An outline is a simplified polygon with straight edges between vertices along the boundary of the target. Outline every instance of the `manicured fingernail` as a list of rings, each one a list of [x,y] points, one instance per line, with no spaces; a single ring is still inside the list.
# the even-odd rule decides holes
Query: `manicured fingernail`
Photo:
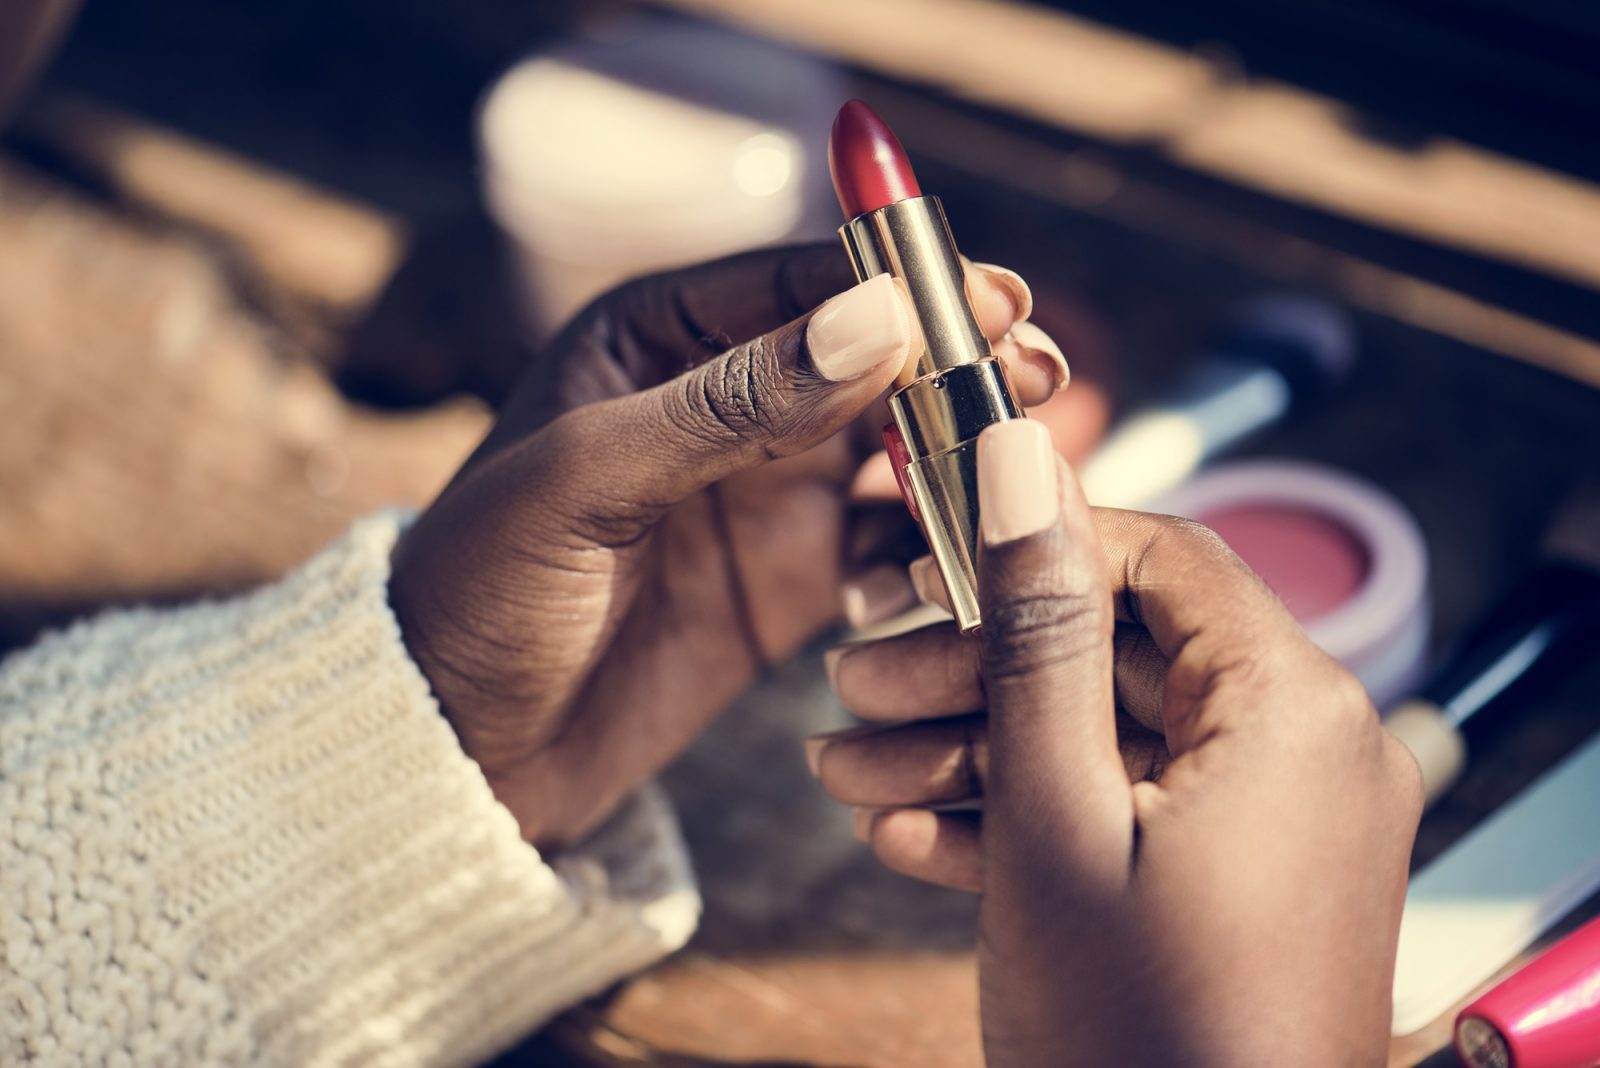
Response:
[[[824,667],[831,686],[837,691],[838,685],[838,674],[840,662],[849,650],[848,646],[840,646],[825,651],[823,658]]]
[[[881,565],[860,574],[845,582],[841,589],[841,600],[845,617],[851,626],[859,628],[893,617],[916,603],[916,593],[903,570],[896,565]]]
[[[1020,321],[1013,326],[1011,333],[1024,358],[1044,368],[1051,377],[1057,392],[1065,389],[1070,380],[1070,368],[1062,351],[1052,338],[1035,324]]]
[[[873,725],[868,724],[842,728],[813,735],[805,740],[806,760],[813,776],[820,776],[820,758],[823,751],[834,742],[877,733],[881,729]]]
[[[1030,288],[1018,274],[998,265],[974,262],[973,266],[981,270],[1003,289],[1007,292],[1015,308],[1014,322],[1026,321],[1031,315],[1034,303]]]
[[[806,338],[812,361],[822,375],[834,382],[853,379],[892,359],[904,360],[908,353],[912,331],[911,316],[907,301],[890,274],[875,276],[830,299],[815,311],[807,325]]]
[[[985,545],[996,546],[1043,531],[1056,521],[1059,511],[1059,489],[1055,453],[1047,426],[1026,418],[1002,422],[989,427],[980,435],[978,447],[979,519]]]
[[[820,777],[820,758],[823,750],[831,740],[824,737],[812,737],[806,739],[804,743],[805,755],[808,767],[813,777]]]
[[[878,814],[877,810],[857,808],[852,810],[852,836],[863,843],[870,842],[872,828]]]
[[[948,593],[936,562],[930,555],[913,560],[908,569],[911,583],[919,601],[951,611]]]

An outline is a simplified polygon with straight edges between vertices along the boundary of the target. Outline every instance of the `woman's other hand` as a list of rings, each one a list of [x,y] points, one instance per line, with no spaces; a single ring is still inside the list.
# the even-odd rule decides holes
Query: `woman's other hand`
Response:
[[[1053,455],[1042,427],[1021,420],[988,430],[980,441],[983,632],[969,639],[947,625],[833,654],[830,669],[844,703],[890,725],[814,740],[811,761],[829,792],[860,809],[859,832],[890,867],[932,881],[982,891],[979,955],[985,1045],[991,1065],[1126,1065],[1381,1064],[1385,1056],[1395,944],[1421,795],[1416,763],[1384,730],[1359,683],[1311,643],[1275,597],[1212,532],[1184,520],[1087,508],[1069,468]],[[981,799],[983,812],[935,810],[924,806]]]

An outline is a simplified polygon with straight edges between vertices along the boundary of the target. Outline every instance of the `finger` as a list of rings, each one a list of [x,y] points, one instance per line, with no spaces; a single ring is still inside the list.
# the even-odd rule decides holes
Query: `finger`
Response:
[[[994,343],[993,352],[1006,368],[1006,375],[1019,403],[1026,408],[1047,405],[1056,394],[1066,389],[1070,381],[1070,370],[1059,346],[1034,324],[1019,321]],[[852,481],[850,496],[856,500],[899,500],[901,494],[887,455],[880,450],[868,455]],[[1070,459],[1086,451],[1085,434],[1072,420],[1085,405],[1069,403],[1063,398],[1050,422],[1053,435],[1073,450]],[[1097,401],[1089,406],[1097,413],[1100,405]],[[1094,431],[1094,419],[1089,419],[1089,430]]]
[[[1291,695],[1313,685],[1347,686],[1340,670],[1312,644],[1281,602],[1214,532],[1188,520],[1107,509],[1095,511],[1095,525],[1105,549],[1118,619],[1141,625],[1167,663],[1162,724],[1174,753],[1183,753],[1223,723],[1293,703]]]
[[[859,571],[878,564],[891,563],[901,569],[903,580],[909,582],[904,573],[905,564],[926,550],[926,542],[909,512],[899,500],[879,504],[862,504],[852,509],[845,552],[845,562],[851,571]]]
[[[865,719],[883,721],[932,718],[976,711],[983,707],[983,695],[974,669],[976,638],[960,635],[953,623],[940,623],[872,642],[836,647],[823,655],[831,685],[852,712]]]
[[[885,639],[848,645],[825,654],[830,680],[844,705],[864,718],[880,723],[945,717],[978,711],[985,707],[980,644],[973,636],[961,634],[953,625],[934,625]],[[1148,634],[1135,625],[1118,625],[1114,635],[1114,682],[1118,708],[1147,730],[1161,731],[1167,661]]]
[[[1116,719],[1119,749],[1129,781],[1133,784],[1158,781],[1173,758],[1164,736],[1143,726],[1120,711]]]
[[[995,343],[1012,329],[1015,324],[1026,321],[1033,312],[1033,297],[1025,281],[1016,273],[998,265],[973,262],[962,256],[968,301],[979,326],[988,340]]]
[[[932,556],[922,556],[912,561],[906,570],[916,596],[921,603],[934,606],[953,614],[953,610],[948,591],[942,574]]]
[[[846,255],[837,242],[758,251],[644,277],[621,287],[586,310],[575,325],[580,331],[601,325],[615,333],[614,344],[634,382],[647,387],[671,379],[692,364],[714,357],[728,348],[774,330],[857,283]],[[967,291],[980,327],[991,341],[998,340],[1032,312],[1032,296],[1024,282],[1016,273],[994,265],[968,264]]]
[[[937,805],[983,798],[987,790],[990,760],[986,718],[981,715],[887,727],[855,728],[809,738],[806,743],[807,761],[823,788],[836,800],[851,806],[890,808]],[[1125,717],[1118,717],[1118,745],[1129,782],[1156,780],[1171,760],[1162,737]]]
[[[1135,625],[1118,624],[1114,632],[1114,682],[1118,709],[1147,731],[1161,732],[1164,728],[1162,711],[1168,664],[1165,656],[1147,632]]]
[[[917,603],[917,595],[904,568],[895,564],[882,564],[857,574],[846,580],[841,587],[841,606],[846,620],[850,626],[857,629],[894,617]]]
[[[567,435],[537,444],[541,449],[583,458],[583,484],[568,491],[583,498],[581,506],[597,527],[615,525],[610,537],[637,537],[638,522],[648,522],[691,494],[738,471],[809,449],[843,428],[884,389],[906,360],[914,337],[910,301],[892,277],[879,275],[833,298],[816,310],[657,387],[571,412],[548,429]]]
[[[886,452],[880,450],[869,455],[862,463],[852,481],[849,491],[850,499],[863,502],[902,502],[902,495]]]
[[[1012,327],[1009,333],[994,343],[993,351],[1005,367],[1008,379],[1023,407],[1041,406],[1051,397],[1067,388],[1070,381],[1070,369],[1062,350],[1043,330],[1031,323],[1019,322]]]
[[[979,438],[978,457],[982,663],[990,722],[991,765],[997,773],[989,794],[990,811],[1019,834],[1008,838],[1007,848],[1030,848],[1030,834],[1050,834],[1057,855],[1069,859],[1074,878],[1102,892],[1122,885],[1127,875],[1133,830],[1131,794],[1116,744],[1112,636],[1114,622],[1107,573],[1088,506],[1069,468],[1057,458],[1046,427],[1023,418],[989,426]]]
[[[847,258],[836,242],[795,247],[759,250],[640,278],[614,290],[586,309],[572,325],[576,336],[587,330],[605,331],[608,344],[637,388],[653,386],[674,378],[693,365],[712,359],[732,346],[778,329],[857,283]]]
[[[881,863],[892,870],[919,880],[941,886],[977,893],[983,889],[980,829],[982,817],[975,813],[955,812],[938,813],[922,809],[899,809],[885,812],[858,811],[855,817],[856,835],[868,843]]]
[[[979,715],[886,729],[855,729],[809,738],[806,743],[808,763],[824,789],[837,800],[849,805],[881,808],[937,804],[982,797],[987,776],[988,749],[985,721]]]

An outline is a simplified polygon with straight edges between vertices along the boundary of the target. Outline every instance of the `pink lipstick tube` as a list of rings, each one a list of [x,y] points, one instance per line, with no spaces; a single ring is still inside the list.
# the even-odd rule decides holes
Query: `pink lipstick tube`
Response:
[[[910,296],[924,342],[897,377],[888,402],[894,422],[885,428],[886,445],[908,506],[920,524],[942,576],[956,620],[963,631],[975,630],[981,622],[977,590],[978,500],[976,476],[977,437],[986,426],[1023,415],[976,319],[966,292],[963,266],[938,198],[921,195],[899,145],[882,121],[858,100],[841,109],[830,148],[837,188],[849,219],[839,232],[859,280],[886,273],[900,279]]]
[[[1584,925],[1464,1009],[1456,1019],[1455,1042],[1459,1057],[1470,1068],[1590,1068],[1600,1064],[1600,918]]]

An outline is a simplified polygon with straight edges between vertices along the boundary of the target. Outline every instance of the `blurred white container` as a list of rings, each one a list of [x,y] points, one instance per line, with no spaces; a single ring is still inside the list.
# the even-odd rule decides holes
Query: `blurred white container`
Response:
[[[820,60],[718,27],[661,16],[637,16],[519,63],[491,89],[480,114],[479,131],[488,209],[514,245],[530,330],[540,337],[551,332],[595,296],[626,278],[764,245],[829,237],[840,222],[828,182],[825,149],[829,125],[845,90],[838,70]]]

